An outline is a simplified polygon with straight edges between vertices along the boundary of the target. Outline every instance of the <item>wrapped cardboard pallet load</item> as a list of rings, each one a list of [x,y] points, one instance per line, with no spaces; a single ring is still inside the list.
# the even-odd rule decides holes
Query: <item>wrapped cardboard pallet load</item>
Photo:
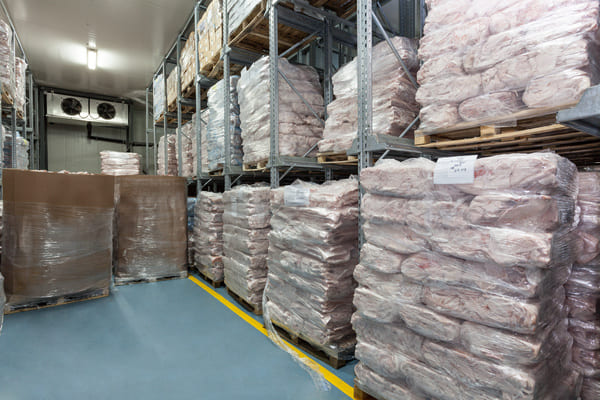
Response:
[[[183,97],[189,97],[190,91],[193,93],[195,89],[194,83],[194,78],[196,75],[196,54],[195,31],[191,31],[181,51],[180,59],[181,73],[181,85]]]
[[[155,122],[161,121],[165,113],[165,99],[164,74],[160,73],[153,78],[153,114]]]
[[[141,174],[140,163],[141,156],[137,153],[109,151],[100,151],[101,161],[101,170],[102,174],[111,175],[137,175]]]
[[[575,370],[581,373],[584,377],[581,400],[600,399],[600,172],[580,172],[579,177],[579,189],[578,204],[580,211],[580,222],[576,230],[577,243],[576,248],[576,258],[572,273],[566,286],[567,304],[569,308],[569,331],[574,338],[573,355],[573,362]]]
[[[355,337],[351,324],[351,317],[354,310],[352,301],[356,285],[352,275],[358,260],[358,181],[354,178],[342,180],[318,184],[297,181],[293,185],[271,190],[272,217],[269,238],[268,277],[263,308],[268,327],[272,323],[305,340],[324,352],[337,362],[353,358]]]
[[[200,73],[209,76],[217,64],[220,58],[223,41],[222,30],[222,8],[220,0],[211,0],[199,21],[197,28],[199,39],[199,47],[198,51],[199,61],[199,69]]]
[[[209,171],[222,170],[225,164],[224,127],[224,81],[220,80],[208,90],[208,104],[209,116],[206,135],[207,139],[208,165]],[[230,165],[241,167],[243,154],[239,112],[238,96],[236,87],[239,77],[234,75],[230,80],[230,119],[229,124],[230,146]]]
[[[269,85],[264,83],[269,81],[269,57],[262,57],[248,69],[243,70],[237,86],[239,98],[241,124],[243,144],[243,159],[245,164],[255,163],[268,159],[270,152],[270,106]],[[314,147],[322,137],[323,129],[321,122],[304,103],[283,78],[279,78],[279,154],[283,156],[303,156],[312,149],[308,156],[315,154]],[[322,118],[324,110],[322,90],[318,75],[315,69],[311,67],[292,64],[282,57],[279,61],[279,67],[316,113]]]
[[[198,271],[214,282],[223,282],[224,278],[223,257],[223,214],[224,210],[223,201],[223,194],[202,191],[199,196],[195,209],[194,241],[195,249],[195,265]]]
[[[114,201],[114,177],[102,175],[65,174],[36,171],[8,170],[3,173],[4,214],[3,219],[3,251],[0,271],[5,279],[4,287],[7,298],[7,310],[12,311],[62,303],[71,300],[78,300],[108,295],[110,286],[112,265],[112,244]]]
[[[571,367],[572,338],[569,333],[564,285],[569,277],[573,260],[575,202],[578,190],[576,167],[566,159],[551,153],[503,155],[465,162],[462,175],[453,165],[421,159],[403,161],[385,160],[361,172],[361,184],[366,192],[362,202],[365,241],[354,275],[359,284],[354,299],[357,310],[352,319],[357,336],[356,357],[360,360],[356,373],[358,387],[375,396],[390,399],[424,398],[447,399],[577,399],[581,378]]]
[[[10,101],[14,101],[15,82],[14,75],[13,75],[15,63],[14,61],[15,57],[13,45],[13,37],[11,27],[4,21],[0,19],[0,83],[2,87],[2,93],[4,97],[3,101],[10,99]]]
[[[186,228],[187,214],[186,205],[187,191],[185,178],[157,176],[126,176],[116,178],[115,193],[116,203],[116,221],[117,231],[115,249],[115,283],[124,284],[135,281],[146,281],[167,278],[187,276],[187,241]]]
[[[170,135],[166,135],[167,139],[167,161],[165,164],[165,135],[161,136],[159,140],[158,151],[158,157],[157,161],[158,167],[158,174],[161,175],[178,176],[177,149],[177,135],[172,134]],[[166,169],[164,168],[166,163]]]
[[[268,237],[270,229],[270,187],[260,184],[237,186],[223,194],[223,201],[224,205],[223,220],[224,277],[227,288],[257,311],[262,310],[262,299],[267,277],[267,256],[269,244]]]
[[[25,111],[26,93],[26,73],[28,65],[25,60],[19,57],[15,57],[15,96],[14,101],[15,107],[18,111],[24,115]]]
[[[372,132],[378,135],[382,134],[396,136],[400,136],[411,124],[418,114],[419,107],[415,100],[416,88],[408,77],[387,42],[384,41],[373,47],[372,62],[373,85],[372,89],[373,117]],[[319,143],[319,153],[344,152],[350,149],[357,134],[357,62],[356,59],[340,68],[332,78],[335,100],[326,107],[328,115],[323,133],[323,138]],[[416,50],[417,46],[416,41],[398,36],[390,39],[406,66],[414,77],[419,66]],[[403,137],[412,138],[414,133],[411,128]]]
[[[427,131],[454,126],[462,121],[481,124],[514,122],[516,112],[527,109],[542,109],[564,107],[577,102],[587,88],[598,83],[597,43],[599,4],[594,0],[536,0],[491,2],[486,0],[427,0],[428,14],[425,21],[424,36],[420,43],[419,56],[423,63],[418,74],[420,86],[415,99],[421,104],[421,129]]]
[[[231,34],[235,33],[242,24],[254,10],[256,8],[261,6],[262,0],[232,0],[227,2],[227,10],[229,14],[229,30]]]
[[[178,67],[176,66],[169,74],[167,78],[167,92],[166,94],[167,98],[168,110],[174,110],[177,97],[178,71]]]
[[[188,122],[181,127],[181,160],[179,154],[177,137],[176,135],[175,149],[177,164],[181,164],[182,168],[181,176],[188,177],[194,177],[194,166],[196,149],[194,123],[194,117],[192,117],[192,121]]]

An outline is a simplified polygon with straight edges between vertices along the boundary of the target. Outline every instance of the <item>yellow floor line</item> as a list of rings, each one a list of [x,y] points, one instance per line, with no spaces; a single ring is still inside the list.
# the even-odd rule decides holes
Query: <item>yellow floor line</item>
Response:
[[[247,314],[235,305],[207,285],[202,282],[194,276],[189,276],[190,280],[203,289],[253,327],[263,334],[268,337],[268,333],[262,324]],[[353,399],[353,387],[349,385],[344,381],[324,367],[315,362],[311,362],[310,366],[321,373],[325,378],[329,382],[349,397]],[[286,342],[286,345],[301,358],[312,360],[305,354],[290,343]]]

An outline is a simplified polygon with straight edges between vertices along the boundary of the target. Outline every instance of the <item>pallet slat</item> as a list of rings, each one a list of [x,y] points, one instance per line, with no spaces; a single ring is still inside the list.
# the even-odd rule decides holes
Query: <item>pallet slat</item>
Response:
[[[227,293],[237,302],[244,308],[250,312],[254,313],[254,314],[259,316],[263,315],[262,307],[262,303],[261,305],[252,304],[245,300],[245,299],[238,295],[234,292],[228,287],[227,288]]]
[[[357,400],[385,400],[383,399],[379,399],[364,391],[355,383],[354,388],[354,399]]]
[[[250,163],[243,163],[243,171],[263,171],[265,170],[267,166],[269,161],[268,159],[264,159],[256,162]]]
[[[201,269],[196,266],[194,266],[194,268],[198,273],[202,279],[209,283],[213,288],[218,288],[224,286],[224,281],[223,279],[219,280],[216,280],[204,273]],[[209,267],[203,266],[207,269]]]
[[[325,164],[348,165],[357,165],[358,161],[358,156],[348,155],[344,152],[327,152],[325,153],[317,153],[317,162],[320,164]]]
[[[4,314],[10,314],[47,308],[84,301],[97,299],[109,296],[109,289],[105,288],[84,293],[54,297],[45,299],[40,299],[39,301],[18,305],[6,304],[4,308]]]
[[[118,286],[133,284],[144,283],[149,283],[169,280],[182,279],[187,278],[188,274],[188,271],[183,271],[176,274],[168,275],[160,277],[138,278],[137,277],[131,278],[132,277],[123,278],[115,277],[114,280],[115,285]]]

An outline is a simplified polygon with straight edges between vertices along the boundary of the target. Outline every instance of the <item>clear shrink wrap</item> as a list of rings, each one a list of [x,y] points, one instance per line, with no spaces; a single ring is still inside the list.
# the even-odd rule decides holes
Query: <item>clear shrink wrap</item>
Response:
[[[600,237],[600,172],[579,172],[579,192],[577,203],[580,213],[580,220],[575,232],[577,245],[576,260],[572,273],[566,285],[567,304],[569,308],[569,331],[574,338],[573,357],[573,364],[574,370],[584,375],[584,382],[581,396],[582,400],[595,399],[600,395],[600,249],[599,243]]]
[[[181,73],[180,74],[182,92],[184,91],[194,84],[194,79],[196,75],[196,51],[195,32],[193,29],[188,36],[181,51],[180,58]]]
[[[2,86],[2,92],[6,94],[9,98],[14,99],[15,95],[15,81],[13,72],[15,71],[15,55],[13,45],[13,37],[11,27],[4,21],[0,19],[0,82]]]
[[[25,60],[19,57],[15,57],[15,96],[14,100],[15,108],[19,111],[24,115],[25,111],[26,95],[26,73],[28,66]]]
[[[177,98],[177,84],[179,71],[177,65],[169,74],[167,78],[167,90],[166,97],[169,110],[173,110],[172,106],[175,107],[175,103]]]
[[[16,169],[28,169],[29,165],[29,141],[22,137],[21,134],[17,132],[16,138],[17,150]],[[1,129],[3,136],[3,146],[2,163],[5,168],[13,168],[13,158],[12,145],[13,141],[12,132],[8,131],[3,127]]]
[[[268,278],[263,305],[267,326],[271,336],[277,335],[270,323],[281,326],[298,335],[337,359],[350,359],[353,355],[355,339],[350,320],[354,309],[352,300],[356,284],[352,276],[354,268],[358,261],[358,184],[355,178],[317,184],[298,181],[291,185],[271,190],[271,230],[269,236]]]
[[[224,277],[223,266],[223,215],[224,209],[222,193],[203,192],[199,194],[195,209],[194,239],[195,251],[195,264],[197,269],[206,276],[216,282],[223,281]]]
[[[116,213],[117,235],[115,250],[115,283],[171,277],[185,277],[187,273],[187,236],[186,232],[187,210],[187,197],[186,182],[184,178],[176,177],[142,176],[116,177],[116,198],[117,202]]]
[[[157,148],[158,154],[157,161],[158,167],[157,171],[158,175],[178,176],[177,143],[177,135],[172,134],[170,135],[166,135],[167,149],[167,159],[165,163],[165,135],[161,136],[159,140],[158,149]]]
[[[573,164],[552,153],[526,155],[511,154],[475,160],[473,184],[434,184],[435,163],[424,159],[414,159],[401,162],[386,159],[361,173],[361,183],[366,192],[361,202],[365,241],[361,253],[361,262],[353,272],[358,284],[354,297],[356,309],[352,322],[357,335],[356,355],[360,362],[356,368],[358,386],[377,397],[385,395],[392,388],[405,396],[441,399],[577,399],[581,381],[580,371],[572,368],[573,357],[589,370],[595,368],[595,361],[589,349],[577,350],[577,338],[572,338],[573,322],[568,319],[570,308],[566,300],[577,243],[574,231],[579,219],[576,201],[578,190],[578,172]]]
[[[165,108],[165,98],[164,75],[162,72],[154,77],[153,82],[153,111],[154,121],[157,122],[164,116]]]
[[[421,105],[421,129],[428,131],[450,127],[463,122],[475,124],[513,124],[518,112],[528,109],[541,109],[565,107],[577,102],[587,88],[598,83],[600,77],[597,60],[598,50],[598,30],[599,3],[594,0],[538,0],[490,2],[484,0],[428,1],[428,14],[425,20],[424,35],[420,42],[419,57],[423,62],[418,74],[419,88],[415,97]]]
[[[261,5],[262,1],[260,0],[233,0],[227,2],[227,10],[229,14],[229,31],[233,33],[237,30],[244,21],[252,12],[255,8]]]
[[[220,80],[208,90],[208,104],[209,116],[206,135],[207,139],[206,146],[207,146],[208,166],[209,171],[211,171],[223,169],[225,163],[224,130],[224,81]],[[240,76],[232,76],[230,79],[230,119],[229,123],[230,145],[230,165],[241,167],[243,155],[240,123],[238,98],[236,86]]]
[[[270,229],[270,188],[262,184],[236,186],[223,194],[223,252],[224,278],[227,288],[250,304],[262,310],[262,299],[267,276],[267,267],[266,258],[268,250],[268,233]]]
[[[35,171],[5,170],[3,176],[3,222],[4,226],[2,264],[0,271],[5,278],[4,285],[8,309],[13,310],[26,309],[40,304],[57,303],[64,297],[82,299],[107,295],[111,284],[114,201],[114,178],[109,176],[64,174]]]
[[[384,41],[373,47],[372,61],[373,69],[372,73],[373,77],[372,97],[373,107],[373,122],[372,129],[374,134],[383,134],[398,136],[408,127],[418,114],[419,107],[414,98],[416,89],[387,43]],[[323,132],[323,138],[319,143],[319,152],[337,152],[348,151],[357,135],[357,62],[355,58],[354,60],[340,68],[332,78],[335,99],[327,107],[327,118]],[[397,36],[390,39],[414,78],[418,68],[417,45],[414,40]],[[406,133],[404,137],[412,138],[412,130]]]
[[[195,176],[194,172],[194,168],[196,149],[195,137],[196,133],[194,129],[195,125],[195,113],[192,120],[181,127],[181,141],[182,155],[180,160],[179,154],[177,136],[176,138],[175,149],[177,164],[181,164],[182,168],[181,176],[187,177],[191,177]]]
[[[194,197],[188,197],[187,200],[187,262],[189,266],[194,266],[194,235],[193,231],[194,227],[194,220],[195,208],[197,199]]]
[[[138,153],[128,152],[103,151],[100,152],[101,162],[101,170],[102,174],[119,176],[117,175],[138,175],[141,173],[140,166],[140,161],[141,157]]]
[[[302,65],[293,65],[283,58],[279,60],[279,67],[319,117],[317,118],[283,78],[279,78],[279,154],[285,156],[304,156],[322,138],[323,128],[319,119],[323,117],[324,105],[322,90],[318,74],[314,68]],[[244,163],[254,163],[269,158],[270,150],[270,143],[269,139],[270,131],[270,104],[269,85],[264,84],[269,80],[269,58],[265,56],[258,60],[248,69],[242,70],[237,86],[239,98]],[[312,151],[309,155],[316,152]]]

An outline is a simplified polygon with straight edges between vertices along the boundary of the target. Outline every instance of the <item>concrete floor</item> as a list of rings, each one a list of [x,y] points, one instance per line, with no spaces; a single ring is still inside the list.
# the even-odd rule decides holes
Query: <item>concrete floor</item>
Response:
[[[83,399],[278,399],[349,399],[333,385],[328,392],[319,391],[308,374],[286,353],[275,346],[261,333],[189,279],[118,287],[106,298],[6,316],[0,340],[0,400]],[[337,371],[327,368],[352,386],[354,362]],[[223,289],[217,289],[218,293],[236,304]]]

